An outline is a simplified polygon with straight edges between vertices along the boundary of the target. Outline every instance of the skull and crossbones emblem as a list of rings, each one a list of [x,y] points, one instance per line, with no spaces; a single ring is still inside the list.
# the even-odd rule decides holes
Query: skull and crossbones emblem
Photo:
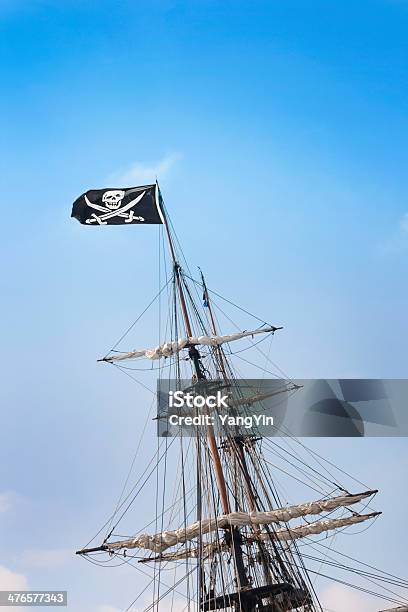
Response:
[[[111,210],[117,210],[120,206],[123,199],[125,195],[125,191],[121,190],[108,190],[102,195],[102,200],[106,207]]]
[[[139,216],[135,216],[134,210],[130,210],[142,199],[146,192],[144,191],[126,205],[122,206],[122,202],[125,196],[125,190],[106,190],[102,196],[103,206],[91,202],[86,195],[84,196],[87,205],[102,214],[92,213],[90,218],[86,219],[86,223],[89,224],[96,223],[100,225],[106,225],[109,219],[116,217],[123,217],[125,223],[131,223],[134,221],[144,222],[144,218]]]

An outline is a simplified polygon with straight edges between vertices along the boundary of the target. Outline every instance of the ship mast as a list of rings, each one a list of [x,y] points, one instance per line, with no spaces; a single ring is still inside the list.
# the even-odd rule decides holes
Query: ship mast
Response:
[[[226,482],[222,467],[220,456],[216,440],[213,425],[207,424],[207,440],[215,470],[216,481],[219,489],[222,508],[224,514],[229,514],[231,510],[227,490]],[[163,219],[170,250],[182,312],[186,330],[187,336],[192,337],[193,333],[185,299],[182,281],[180,272],[181,268],[176,256],[175,249],[167,216],[162,208]],[[243,559],[241,535],[238,528],[231,527],[231,544],[234,560],[237,586],[240,591],[250,585],[246,573]],[[201,357],[198,349],[194,346],[189,347],[189,356],[193,363],[197,382],[205,381],[206,377],[201,362]],[[223,358],[222,349],[218,347],[217,352],[220,368],[226,380],[227,377]],[[254,608],[248,598],[242,598],[243,600],[241,607],[242,612],[251,612]],[[211,309],[212,331],[215,334],[215,321]],[[202,594],[202,588],[200,588],[200,594]],[[161,196],[159,201],[161,205]],[[201,601],[202,607],[204,602]]]

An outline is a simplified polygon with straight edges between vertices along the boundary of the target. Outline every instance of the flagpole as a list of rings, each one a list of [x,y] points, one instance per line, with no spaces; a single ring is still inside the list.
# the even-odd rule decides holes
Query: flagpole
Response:
[[[174,246],[166,213],[161,206],[161,196],[159,186],[156,179],[156,204],[159,215],[165,227],[171,254],[173,262],[173,266],[177,284],[183,316],[188,337],[192,337],[193,335],[188,313],[184,294],[180,276],[180,266],[177,260]]]

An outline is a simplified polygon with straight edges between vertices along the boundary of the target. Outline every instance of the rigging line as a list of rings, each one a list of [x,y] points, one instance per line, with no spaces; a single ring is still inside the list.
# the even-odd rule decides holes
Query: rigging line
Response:
[[[267,355],[265,359],[265,365],[269,362],[271,361],[270,356],[272,351],[272,347],[274,338],[274,334],[270,334],[270,341],[268,345],[268,350]],[[263,379],[264,381],[266,372],[264,371],[262,374],[262,381]]]
[[[188,574],[187,574],[171,587],[163,582],[164,586],[168,587],[168,591],[163,595],[159,598],[161,599],[173,590],[175,590],[175,586],[178,586],[184,579],[188,577]],[[138,571],[146,576],[151,579],[149,585],[152,583],[153,579],[148,572],[144,571],[139,567],[135,565],[128,560],[126,563]],[[123,612],[129,612],[133,606],[136,602],[139,596],[133,600],[129,607]],[[153,605],[151,605],[145,609],[146,611],[152,609]],[[178,591],[175,591],[180,595],[184,596],[184,594]],[[188,573],[190,573],[194,570],[192,570]]]
[[[408,586],[408,580],[397,576],[388,572],[386,572],[376,567],[361,561],[355,558],[334,549],[331,549],[331,553],[332,552],[360,564],[370,568],[383,574],[400,581],[405,582]],[[318,542],[314,541],[314,545],[318,544],[317,545],[324,548],[328,547]],[[313,548],[312,544],[307,544],[309,545]],[[308,539],[310,538],[305,538]]]
[[[358,535],[363,533],[367,531],[372,527],[373,527],[374,523],[379,519],[379,516],[377,516],[372,519],[372,520],[365,528],[359,531],[354,531],[353,534],[349,533],[346,531],[345,530],[344,535]],[[369,509],[371,509],[370,506]]]
[[[197,504],[197,520],[200,528],[197,542],[199,551],[199,557],[197,561],[197,592],[201,601],[204,589],[202,567],[203,562],[202,555],[202,495],[202,454],[203,444],[199,430],[197,429],[195,441],[196,443],[196,476],[197,490],[196,494]],[[198,415],[198,408],[197,413]]]
[[[109,561],[113,561],[112,559],[108,559],[108,560],[104,562],[100,561],[97,561],[93,558],[87,555],[84,555],[83,558],[86,562],[90,563],[98,567],[100,567],[104,569],[109,569],[114,568],[121,567],[127,563],[125,559],[119,563],[114,564],[113,562],[109,564]],[[114,555],[115,557],[118,555]]]
[[[291,377],[281,368],[266,355],[265,354],[262,350],[256,346],[255,345],[256,350],[269,362],[271,363],[280,371],[284,378],[288,379],[289,380],[293,380],[293,377]]]
[[[158,530],[157,526],[158,522],[158,508],[159,486],[159,465],[156,465],[156,479],[155,502],[155,532],[157,533]],[[156,593],[156,582],[157,568],[155,563],[153,570],[153,591],[152,595],[153,599],[153,612],[154,610],[154,605]],[[159,449],[159,438],[157,438],[157,445]],[[165,448],[166,458],[167,461],[167,448]],[[167,437],[165,441],[167,443]],[[160,584],[157,588],[159,589]],[[163,522],[163,516],[162,519]]]
[[[166,509],[163,513],[159,514],[157,518],[160,518],[169,512],[182,500],[184,501],[182,496],[176,500],[173,504]],[[137,531],[138,534],[143,531],[152,525],[156,521],[156,517],[153,520],[146,524]],[[118,534],[113,532],[113,536],[125,539],[129,539],[136,536],[129,536],[129,534],[123,535]],[[186,494],[187,500],[191,498],[195,488],[191,488]],[[194,505],[191,510],[187,516],[188,518],[194,510]]]
[[[210,478],[211,492],[211,497],[214,510],[214,514],[217,522],[217,510],[219,510],[220,499],[220,495],[218,489],[215,485],[213,472],[210,468],[209,474]],[[222,591],[224,595],[224,604],[225,602],[225,597],[226,589],[224,573],[223,568],[223,564],[220,564],[220,575],[221,579]],[[220,534],[218,528],[214,533],[214,541],[216,541],[218,548],[221,549],[221,543]],[[209,449],[207,445],[206,451],[208,464],[210,464],[211,459]],[[217,490],[217,496],[215,495]]]
[[[332,546],[333,546],[337,536],[337,532],[336,531],[330,536],[330,545],[327,550],[330,550]],[[319,572],[321,572],[324,562],[329,556],[328,551],[327,551],[322,561],[319,568]],[[318,579],[318,575],[316,575],[314,580],[313,582],[314,586],[316,586],[316,582]],[[305,553],[301,553],[303,558],[307,558],[307,556]]]
[[[151,389],[146,385],[127,372],[122,366],[115,363],[112,363],[113,366],[119,369],[122,373],[126,375],[135,382],[151,393],[155,396],[156,396],[156,392]]]
[[[277,378],[283,378],[284,380],[293,381],[293,377],[291,377],[275,362],[259,348],[260,341],[255,342],[248,337],[246,340],[250,342],[250,346],[240,351],[233,352],[229,346],[229,355],[237,356],[248,363],[259,369],[264,373],[266,372]],[[266,363],[269,363],[279,372],[280,376],[273,372],[271,372],[264,367],[262,367],[256,364],[246,360],[238,355],[240,353],[253,348],[264,358]],[[233,325],[237,330],[242,329],[224,312],[220,308],[215,301],[214,303],[215,307],[222,312],[222,313]],[[274,337],[274,331],[271,335]],[[268,338],[269,334],[265,337]]]
[[[169,256],[166,247],[166,239],[164,230],[163,230],[161,235],[162,239],[162,248],[163,258],[165,270],[165,278],[169,277],[168,276],[168,265],[172,270],[172,265],[171,267],[169,260],[168,262]],[[168,287],[167,292],[168,300],[171,296],[171,289],[172,288]],[[160,227],[163,229],[163,226]]]
[[[217,303],[214,299],[212,302],[217,309],[235,326],[237,330],[240,330],[239,326],[235,323],[233,319],[226,314]],[[267,359],[281,374],[286,380],[291,380],[291,377],[286,373],[274,362],[271,359]],[[257,343],[251,343],[251,348],[255,348],[265,359],[266,355],[257,347]],[[247,338],[249,342],[251,342],[250,338]]]
[[[177,586],[183,582],[194,570],[195,572],[195,567],[193,567],[186,575],[181,577],[175,584],[175,586]],[[169,587],[167,591],[162,594],[158,599],[156,603],[160,601],[170,593],[175,588],[173,587]],[[148,612],[153,609],[153,604],[150,604],[150,605],[145,608],[144,608],[143,612]],[[124,612],[129,612],[133,606],[136,600],[134,600],[130,605]],[[134,566],[136,570],[137,569],[141,570],[135,566]]]
[[[114,530],[117,526],[129,509],[135,500],[146,484],[149,480],[151,476],[157,468],[161,460],[167,453],[167,449],[166,449],[156,464],[146,478],[125,509],[121,515],[120,518],[116,520]],[[174,437],[171,441],[169,446],[173,445]],[[166,440],[167,442],[167,437]]]
[[[165,499],[166,492],[167,474],[167,458],[168,438],[166,438],[166,456],[164,461],[163,474],[163,482],[162,501],[162,505],[161,528],[161,533],[163,533],[164,521]],[[159,595],[160,589],[161,564],[159,564],[158,580],[157,595]],[[159,472],[159,468],[157,466],[157,473]]]
[[[366,593],[387,601],[398,604],[404,604],[404,601],[394,599],[386,596],[386,595],[373,591],[361,586],[347,582],[333,576],[329,576],[317,571],[307,567],[307,571],[314,574],[318,574],[320,576],[339,583],[349,587]],[[381,588],[385,588],[379,585]],[[400,597],[399,593],[397,597]]]
[[[270,324],[263,319],[262,319],[230,300],[224,297],[220,294],[213,290],[207,288],[208,292],[209,292],[213,294],[219,298],[233,306],[239,310],[252,317],[263,324],[264,325],[268,325]],[[190,276],[188,278],[194,283],[200,286],[201,284],[199,281]]]
[[[167,527],[169,527],[175,516],[173,515],[173,511],[179,502],[183,501],[183,507],[185,504],[187,494],[189,497],[194,490],[194,486],[190,489],[189,493],[186,492],[185,485],[183,488],[184,476],[184,466],[183,457],[181,456],[183,452],[181,443],[181,451],[178,460],[176,472],[176,485],[174,488],[173,498],[173,502],[171,506],[172,511],[169,518]],[[189,452],[190,448],[190,443],[186,451]],[[181,495],[180,494],[180,487],[182,492]],[[181,435],[179,439],[182,439]],[[180,509],[178,514],[180,515]],[[191,437],[189,440],[191,441]],[[177,497],[179,495],[181,496]]]
[[[294,545],[295,553],[298,557],[304,574],[306,579],[309,584],[316,601],[321,611],[321,605],[313,584],[307,572],[301,554],[297,547],[295,541]],[[271,478],[269,470],[263,461],[261,465],[260,459],[257,455],[257,451],[261,458],[263,454],[254,447],[250,455],[254,462],[254,456],[257,457],[261,470],[269,481],[272,483],[272,487],[276,489]],[[282,546],[285,559],[291,558],[294,559],[293,551]],[[301,588],[306,588],[306,585],[302,576],[302,572],[300,572],[298,578]],[[282,507],[282,502],[277,491],[274,495],[275,502]],[[289,527],[288,522],[285,526]]]
[[[153,399],[150,406],[142,431],[140,435],[137,447],[131,463],[131,465],[126,478],[113,515],[112,514],[111,520],[108,527],[108,533],[110,531],[114,517],[118,511],[119,506],[126,489],[128,483],[135,464],[136,458],[140,449],[141,444],[152,410],[154,403],[154,399]]]
[[[172,277],[170,277],[165,284],[155,296],[142,312],[132,324],[128,328],[122,335],[119,339],[113,346],[105,355],[104,359],[106,359],[111,352],[113,352],[120,343],[127,335],[133,328],[141,318],[152,305],[158,298],[171,281]]]
[[[187,529],[187,501],[185,492],[186,488],[184,463],[185,461],[183,440],[183,436],[181,434],[180,438],[181,460],[182,487],[183,501],[183,510],[184,528]],[[190,582],[188,579],[187,584],[187,592],[188,608],[190,611]],[[188,572],[188,559],[186,556],[185,565],[185,571]],[[188,449],[190,445],[189,443]]]
[[[289,429],[282,424],[281,427],[282,432],[286,433],[287,437],[291,439],[295,443],[301,446],[305,451],[311,455],[314,455],[314,459],[320,466],[323,469],[335,480],[335,477],[316,457],[327,463],[359,484],[363,486],[368,489],[370,488],[369,486],[356,478],[324,457],[301,442],[300,439],[292,434]]]
[[[163,512],[156,517],[159,518],[160,518],[169,512],[171,512],[175,507],[184,497],[179,497],[176,501]],[[155,517],[153,520],[146,524],[137,531],[138,534],[143,531],[152,525],[156,521]],[[186,501],[191,499],[192,495],[194,492],[193,486],[186,494]],[[129,534],[121,536],[118,534],[111,534],[117,537],[121,537],[126,539],[130,539],[136,536],[129,536]],[[195,507],[194,505],[187,515],[187,519],[193,512]]]
[[[283,546],[277,545],[275,544],[277,543],[272,543],[273,547],[280,564],[282,563],[281,559],[283,560],[286,556]],[[265,505],[263,504],[258,495],[258,503],[261,503],[261,505],[265,510]],[[299,576],[294,576],[295,579],[299,580]],[[270,530],[269,526],[267,531],[274,531],[274,529]],[[254,469],[255,467],[255,462],[254,464]],[[280,549],[280,551],[277,550]]]
[[[162,202],[163,206],[166,217],[170,226],[172,235],[174,238],[173,243],[177,244],[177,248],[181,255],[184,264],[189,274],[188,278],[192,279],[192,273],[189,266],[188,262],[186,258],[180,241],[170,216],[163,201]],[[198,301],[199,299],[199,293],[197,288],[194,283],[193,283]],[[184,276],[184,272],[181,268],[180,270]]]
[[[255,347],[269,339],[273,339],[274,338],[274,334],[272,331],[271,333],[265,334],[266,335],[256,342],[240,350],[236,351],[232,351],[228,354],[234,356],[246,351],[250,350]]]
[[[278,506],[282,507],[283,506],[282,502],[270,473],[269,469],[263,460],[263,452],[255,446],[251,449],[250,456],[255,469],[256,465],[258,465],[261,472],[264,476],[271,489],[273,497]],[[307,589],[303,574],[308,583],[312,593],[320,610],[322,609],[319,599],[311,579],[308,573],[299,550],[295,541],[294,544],[294,549],[302,568],[295,577],[299,583],[299,587]],[[294,554],[292,550],[282,546],[283,556],[287,561],[288,557],[294,560]],[[266,494],[267,502],[269,506],[271,505],[268,494]],[[286,527],[289,528],[289,525],[286,521]],[[275,531],[273,529],[268,531]]]
[[[185,462],[185,453],[182,432],[180,438],[180,443],[181,455],[180,459],[182,480],[183,506],[184,527],[187,527],[188,514],[187,509],[186,483]],[[172,299],[171,310],[173,318],[172,321],[174,328],[175,337],[178,338],[179,329],[178,320],[177,299],[176,276],[174,273],[172,288]],[[180,364],[180,355],[177,353],[174,361],[176,378],[179,381],[181,377]],[[187,599],[187,605],[189,612],[190,612],[190,603],[191,599],[190,588],[190,579],[188,579],[186,583]],[[185,568],[186,575],[188,575],[188,571],[189,565],[188,560],[186,557]],[[191,440],[189,440],[187,447],[187,454],[190,448]],[[176,574],[175,572],[174,583],[176,579]]]
[[[154,454],[152,458],[149,462],[148,466],[145,469],[143,473],[140,477],[124,500],[121,503],[118,509],[122,507],[129,498],[132,493],[135,489],[145,473],[152,462],[157,453]],[[98,536],[106,527],[115,515],[116,514],[112,514],[110,517],[100,529],[83,548],[87,548],[91,542],[93,542]],[[160,462],[163,456],[158,459],[159,463]],[[112,529],[115,529],[116,525],[115,527]]]
[[[342,580],[334,577],[319,573],[320,576],[339,583],[349,587],[363,592],[369,594],[386,601],[400,605],[400,604],[404,604],[404,601],[394,599],[385,595],[365,588]],[[307,569],[312,573],[317,573],[317,572],[309,568]],[[384,588],[383,586],[379,588]]]
[[[263,456],[263,461],[272,467],[273,467],[284,473],[302,484],[307,487],[313,490],[321,495],[325,495],[325,491],[321,489],[317,489],[311,485],[310,486],[307,482],[303,481],[289,472],[288,472],[281,467],[269,461],[264,457]],[[296,466],[291,466],[294,467]]]
[[[340,483],[335,480],[330,480],[327,476],[311,466],[305,462],[300,454],[291,446],[286,437],[282,436],[282,441],[283,439],[290,450],[290,452],[278,444],[274,443],[281,449],[283,453],[286,453],[290,455],[297,461],[309,469],[317,474],[322,478],[329,484],[334,485],[336,489],[345,490],[340,484]],[[296,440],[296,439],[288,429],[282,425],[280,429],[281,429],[284,434],[286,429],[287,436],[289,439]],[[265,439],[265,446],[273,442]],[[333,479],[334,477],[328,470],[324,468],[325,470],[330,476]]]
[[[304,469],[295,464],[285,457],[286,454],[292,457],[296,460],[298,460],[297,457],[288,452],[284,449],[278,445],[277,445],[279,449],[283,452],[283,455],[279,453],[271,447],[268,451],[283,461],[287,463],[296,470],[300,471],[303,474],[308,478],[313,481],[316,486],[322,486],[319,482],[326,486],[327,484],[334,485],[335,488],[327,492],[323,489],[320,489],[324,496],[330,495],[338,489],[343,490],[337,484],[325,479],[319,477],[319,478],[309,473]],[[261,450],[260,455],[266,462],[265,454]],[[308,468],[308,465],[300,461],[301,464]],[[320,476],[322,476],[317,471],[316,473]],[[267,447],[267,441],[265,445]]]
[[[353,476],[343,469],[337,466],[329,460],[325,458],[315,451],[301,442],[300,439],[294,436],[287,430],[289,437],[296,443],[303,447],[308,453],[313,455],[318,458],[327,463],[336,469],[356,482],[369,489],[369,486]],[[323,469],[325,469],[328,474],[333,478],[334,478],[333,474],[323,465],[322,465],[318,459],[315,459]]]
[[[181,271],[180,275],[186,295],[189,301],[187,305],[188,310],[190,318],[192,320],[194,315],[195,320],[204,335],[209,335],[208,329],[206,327],[203,319],[196,305],[192,296],[188,285],[184,276]]]
[[[241,355],[237,354],[232,355],[234,356],[248,364],[251,365],[257,369],[261,370],[261,371],[269,374],[275,378],[279,379],[282,377],[278,375],[278,374],[267,369],[266,368],[259,365],[244,358]],[[290,378],[286,378],[286,376],[283,376],[284,380],[291,380]]]
[[[323,474],[311,466],[310,466],[293,452],[288,451],[276,442],[275,443],[272,439],[265,440],[265,445],[272,444],[278,448],[282,453],[287,454],[299,463],[319,476],[319,480],[321,480],[327,484],[334,485],[335,489],[339,489],[339,483],[330,480]],[[284,459],[279,453],[275,453],[279,456],[290,463],[287,459]],[[291,466],[295,467],[292,463]]]
[[[126,366],[121,365],[120,368],[124,370],[133,371],[145,371],[149,372],[160,371],[167,368],[171,368],[174,362],[170,362],[167,364],[161,365],[158,367],[154,367],[152,363],[152,366],[148,368],[137,368]],[[172,355],[167,359],[171,360]]]
[[[159,517],[161,521],[161,534],[163,531],[165,508],[166,483],[167,461],[168,439],[166,437],[165,446],[166,446],[164,464],[164,483],[162,495],[162,511],[160,517],[158,515],[159,491],[159,483],[160,467],[157,463],[156,478],[156,528],[155,530],[157,534],[157,522]],[[153,609],[154,607],[154,601],[156,590],[156,580],[157,582],[157,596],[159,596],[160,590],[160,579],[162,568],[161,563],[157,569],[155,564],[154,571],[153,596]],[[168,289],[167,296],[167,300],[169,306],[165,332],[166,336],[168,327],[172,328],[171,306],[172,292]],[[161,338],[160,334],[161,330],[161,301],[159,298],[159,345],[161,345]],[[161,373],[165,366],[160,363],[159,364],[159,380],[161,380]],[[175,279],[175,272],[173,275],[173,284]],[[167,275],[167,267],[166,269],[166,277]],[[165,268],[166,266],[166,259],[165,261]]]
[[[322,567],[323,563],[324,564],[341,570],[346,572],[350,572],[356,574],[380,588],[381,588],[395,596],[400,597],[407,603],[408,601],[404,596],[399,593],[393,591],[377,583],[380,582],[385,582],[394,586],[404,588],[405,585],[401,585],[387,580],[376,575],[368,572],[364,572],[360,570],[331,561],[328,561],[326,556],[324,560],[309,554],[303,553],[303,557],[316,562],[320,562]]]
[[[193,310],[197,320],[202,329],[204,333],[207,333],[207,328],[204,323],[204,321],[199,310],[198,309],[191,294],[189,286],[186,281],[184,274],[181,271],[181,276],[187,295],[188,296]]]
[[[160,293],[161,281],[161,246],[160,233],[162,229],[162,225],[159,225],[159,229],[158,252],[158,285],[159,289],[158,306],[158,326],[159,346],[161,343],[161,297]]]
[[[147,471],[153,460],[158,454],[157,450],[156,452],[151,459],[143,472],[129,493],[123,501],[120,506],[121,508],[136,488]],[[167,452],[165,450],[162,455],[159,458],[156,464],[153,469],[153,470],[157,468],[166,453]],[[146,527],[150,526],[154,521],[154,520],[149,523],[140,529],[137,533],[141,533],[139,532]],[[165,441],[161,442],[158,451],[162,445]],[[172,508],[170,507],[166,510],[168,511]]]
[[[149,588],[153,581],[153,579],[152,578],[138,594],[135,599],[132,603],[131,605],[133,606],[134,602],[135,604],[137,600],[138,601],[145,591]]]
[[[285,569],[282,567],[282,560],[278,550],[278,546],[276,546],[273,544],[275,556],[278,563],[277,567],[276,567],[274,572],[279,571],[278,575],[284,577],[284,571],[283,573],[281,572]],[[255,503],[261,502],[260,501],[259,496]],[[237,467],[239,466],[241,462],[239,461],[238,460]],[[235,463],[234,461],[234,465],[235,467]],[[242,470],[242,468],[239,469]],[[242,506],[242,501],[241,504]]]

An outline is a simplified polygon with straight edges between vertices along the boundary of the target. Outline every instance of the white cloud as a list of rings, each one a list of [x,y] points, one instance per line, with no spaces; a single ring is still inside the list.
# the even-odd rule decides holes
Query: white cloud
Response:
[[[0,566],[0,590],[28,590],[28,584],[27,579],[24,575],[16,573],[3,566]]]
[[[46,549],[44,550],[27,550],[23,552],[21,559],[22,564],[29,567],[44,569],[51,567],[60,566],[67,562],[72,556],[72,551],[68,549]]]
[[[108,177],[107,182],[112,185],[126,186],[133,184],[147,184],[155,182],[156,178],[160,181],[166,178],[177,163],[182,157],[180,153],[174,152],[166,155],[155,162],[148,163],[136,161],[131,164],[122,170],[113,173]]]
[[[374,610],[379,609],[378,604],[378,600],[340,584],[332,584],[319,595],[319,599],[324,609],[326,609],[331,612],[349,612],[353,611],[364,612],[371,612]]]
[[[187,608],[186,600],[179,597],[173,598],[171,594],[169,594],[168,598],[164,598],[160,603],[160,612],[186,612]],[[152,597],[145,596],[142,600],[135,602],[134,606],[128,612],[143,612],[152,602]],[[110,605],[105,604],[97,607],[95,612],[122,612],[123,608],[120,609]]]
[[[399,253],[403,251],[408,250],[408,213],[405,213],[400,220],[397,228],[387,241],[382,244],[380,249],[383,254],[395,253]]]
[[[5,493],[0,493],[0,513],[2,512],[6,512],[12,508],[15,497],[15,494],[12,492],[3,492]]]
[[[403,233],[408,234],[408,213],[405,213],[402,218],[400,222],[400,229]]]
[[[179,597],[175,597],[170,593],[168,597],[161,599],[159,607],[161,612],[187,612],[188,609],[187,600]],[[152,602],[152,597],[146,598],[143,604],[131,609],[130,612],[143,612]]]

